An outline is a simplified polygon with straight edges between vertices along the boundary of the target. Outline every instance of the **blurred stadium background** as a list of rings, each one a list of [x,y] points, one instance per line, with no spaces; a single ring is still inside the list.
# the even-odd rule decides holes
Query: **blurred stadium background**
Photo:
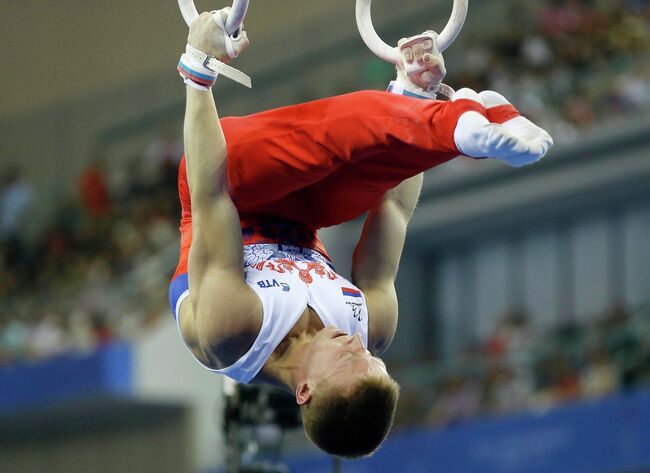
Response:
[[[650,473],[650,4],[644,0],[471,0],[465,30],[446,54],[449,85],[501,91],[556,138],[556,146],[542,163],[516,171],[494,162],[458,159],[429,173],[410,231],[399,275],[400,321],[397,337],[385,360],[403,388],[396,426],[386,446],[373,459],[336,465],[309,446],[300,429],[290,429],[293,413],[270,392],[244,392],[224,398],[222,380],[197,366],[179,340],[167,304],[167,283],[177,261],[176,166],[180,157],[184,91],[174,68],[188,32],[174,1],[147,0],[106,2],[10,0],[0,2],[0,56],[5,69],[0,80],[0,472],[215,472],[264,459],[277,465],[265,471],[344,472]],[[222,79],[215,94],[222,116],[240,114],[365,88],[381,89],[394,77],[391,67],[374,58],[357,35],[353,1],[252,0],[246,24],[253,45],[237,63],[254,78],[252,92]],[[439,30],[448,18],[452,1],[415,0],[396,2],[374,0],[375,23],[387,42],[431,28]],[[346,275],[360,221],[324,231],[324,238],[340,272]],[[199,10],[221,7],[225,2],[196,1]]]

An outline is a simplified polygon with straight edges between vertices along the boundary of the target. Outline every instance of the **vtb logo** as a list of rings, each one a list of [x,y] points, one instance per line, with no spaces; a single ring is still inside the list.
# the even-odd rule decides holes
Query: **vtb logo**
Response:
[[[362,303],[346,302],[346,306],[347,304],[351,309],[353,318],[360,322],[362,321]]]
[[[283,292],[288,292],[290,291],[290,287],[288,284],[279,282],[275,279],[271,280],[262,280],[257,282],[257,284],[260,288],[267,289],[265,288],[281,287]]]

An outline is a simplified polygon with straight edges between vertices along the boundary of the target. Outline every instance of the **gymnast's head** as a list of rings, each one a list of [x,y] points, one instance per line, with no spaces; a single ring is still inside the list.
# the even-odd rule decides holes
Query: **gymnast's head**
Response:
[[[358,458],[370,455],[376,451],[386,437],[392,425],[399,393],[399,385],[388,375],[384,361],[369,354],[362,342],[360,335],[349,336],[333,327],[326,327],[313,338],[305,354],[304,379],[299,382],[296,391],[296,399],[300,407],[305,432],[312,442],[327,453],[344,458]]]

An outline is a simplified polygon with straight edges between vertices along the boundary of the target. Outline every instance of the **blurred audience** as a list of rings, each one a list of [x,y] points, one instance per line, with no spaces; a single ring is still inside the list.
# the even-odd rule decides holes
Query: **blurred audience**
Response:
[[[12,171],[2,193],[1,206],[4,224],[0,236],[0,296],[4,302],[0,326],[0,364],[51,357],[70,351],[88,351],[118,339],[132,339],[167,310],[167,284],[177,257],[178,220],[180,212],[176,190],[176,175],[168,171],[170,165],[167,159],[152,160],[160,169],[149,166],[134,166],[128,182],[139,184],[112,188],[102,159],[94,159],[80,172],[78,202],[58,202],[53,213],[53,219],[35,241],[27,241],[21,237],[19,222],[26,213],[34,191],[20,175]],[[164,140],[171,140],[168,132]]]
[[[650,49],[650,8],[646,1],[607,0],[548,0],[522,9],[523,4],[519,1],[510,3],[511,17],[518,19],[508,28],[494,28],[491,33],[482,34],[479,42],[468,41],[461,52],[450,51],[448,63],[450,85],[457,87],[469,87],[479,90],[490,89],[502,92],[525,114],[548,129],[558,142],[570,142],[578,139],[578,131],[597,122],[610,122],[620,117],[641,112],[650,105],[650,63],[648,56]]]
[[[582,398],[596,399],[618,392],[622,389],[650,383],[650,306],[631,317],[623,307],[615,307],[601,317],[589,322],[566,324],[533,338],[527,322],[528,318],[523,310],[516,310],[505,316],[479,350],[466,351],[460,360],[448,360],[436,363],[436,370],[428,389],[424,389],[420,380],[418,388],[418,396],[427,399],[428,403],[420,403],[420,412],[414,412],[414,400],[410,396],[400,402],[408,404],[405,416],[398,411],[398,423],[430,423],[442,429],[485,414],[501,415],[531,410],[539,411]],[[403,388],[408,393],[408,384],[404,383]]]

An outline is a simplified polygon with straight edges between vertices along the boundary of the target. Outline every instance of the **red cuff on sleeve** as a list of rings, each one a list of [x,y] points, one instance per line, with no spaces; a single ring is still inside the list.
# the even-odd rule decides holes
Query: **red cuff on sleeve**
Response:
[[[507,104],[505,105],[501,105],[487,109],[487,116],[490,122],[500,124],[507,122],[507,121],[520,115],[519,111],[511,104]]]

